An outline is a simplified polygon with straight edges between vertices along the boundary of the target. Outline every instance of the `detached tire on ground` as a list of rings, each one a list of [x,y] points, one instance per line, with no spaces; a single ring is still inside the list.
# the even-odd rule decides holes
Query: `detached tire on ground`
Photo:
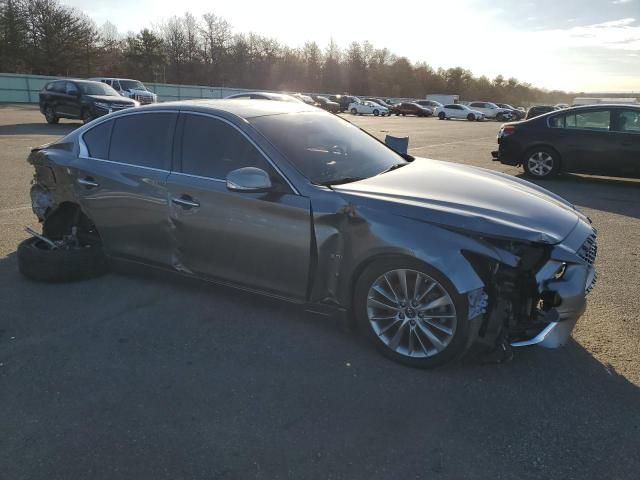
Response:
[[[411,258],[393,257],[377,261],[366,267],[356,282],[353,300],[353,309],[359,328],[380,352],[395,361],[415,368],[431,368],[445,363],[463,354],[468,348],[471,331],[466,297],[459,294],[446,276],[430,266]]]
[[[91,245],[75,247],[52,249],[44,242],[38,238],[32,237],[20,243],[17,250],[18,268],[21,274],[32,280],[43,282],[68,282],[82,280],[96,277],[105,273],[107,269],[107,264],[100,245]]]

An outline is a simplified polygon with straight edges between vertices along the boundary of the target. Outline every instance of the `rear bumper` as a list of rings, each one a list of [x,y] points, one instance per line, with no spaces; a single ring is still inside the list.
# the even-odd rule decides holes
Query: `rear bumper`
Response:
[[[517,166],[521,164],[521,159],[522,155],[519,149],[514,145],[506,145],[500,142],[499,149],[491,152],[493,161],[497,161],[503,164],[513,166]]]

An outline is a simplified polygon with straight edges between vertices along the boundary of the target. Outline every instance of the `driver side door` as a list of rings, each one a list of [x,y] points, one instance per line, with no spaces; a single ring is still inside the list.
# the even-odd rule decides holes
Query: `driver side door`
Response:
[[[180,141],[176,150],[177,168],[170,174],[167,183],[170,204],[169,221],[174,239],[173,267],[185,272],[216,279],[300,301],[304,300],[306,296],[311,255],[311,211],[309,199],[297,193],[250,138],[235,125],[219,117],[193,113],[182,113],[178,129]],[[229,172],[244,167],[257,167],[267,172],[273,185],[272,190],[261,194],[227,190],[226,177]]]

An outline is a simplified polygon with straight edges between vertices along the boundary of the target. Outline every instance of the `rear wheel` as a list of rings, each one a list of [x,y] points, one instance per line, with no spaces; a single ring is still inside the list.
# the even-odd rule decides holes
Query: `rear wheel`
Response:
[[[560,162],[559,155],[552,149],[544,147],[540,147],[529,150],[525,155],[525,158],[523,164],[524,171],[527,176],[541,179],[554,177],[559,172],[560,166]]]
[[[54,108],[50,105],[47,105],[44,112],[45,118],[48,124],[57,124],[59,121],[59,117],[56,116]]]
[[[417,368],[428,368],[442,364],[461,354],[466,348],[469,329],[466,298],[458,294],[449,280],[436,269],[412,259],[395,258],[377,261],[365,269],[357,282],[354,294],[354,309],[359,325],[372,343],[386,356],[398,362]]]
[[[84,109],[86,110],[83,110],[82,115],[81,115],[83,123],[86,124],[92,121],[93,119],[93,117],[91,113],[88,109]]]
[[[440,120],[444,120],[446,117],[445,113],[444,112],[440,112],[438,115],[438,117]]]
[[[467,120],[470,121],[474,121],[475,119],[475,115],[471,113],[470,112],[467,116]]]
[[[107,268],[106,260],[99,244],[75,245],[61,245],[54,249],[51,245],[37,237],[32,237],[19,244],[17,252],[18,268],[21,274],[32,280],[44,282],[68,282],[92,278],[103,274]]]

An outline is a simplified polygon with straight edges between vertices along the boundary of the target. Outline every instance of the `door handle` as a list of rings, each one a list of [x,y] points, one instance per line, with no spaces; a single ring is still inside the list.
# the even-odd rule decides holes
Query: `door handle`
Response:
[[[192,208],[196,208],[200,206],[199,202],[193,200],[190,196],[186,195],[182,195],[182,196],[176,198],[176,197],[172,198],[172,202],[178,205],[187,210]]]
[[[93,178],[89,177],[84,177],[86,178],[81,178],[77,179],[77,183],[84,186],[88,188],[95,188],[99,186],[100,185],[96,182],[95,182]]]

